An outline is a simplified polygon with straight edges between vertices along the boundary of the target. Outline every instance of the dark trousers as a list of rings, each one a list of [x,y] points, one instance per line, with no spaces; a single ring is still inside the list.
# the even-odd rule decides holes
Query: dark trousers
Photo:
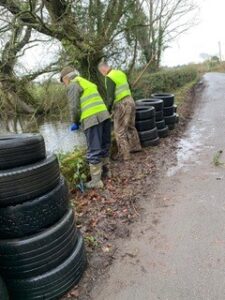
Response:
[[[109,152],[111,143],[111,121],[112,120],[108,119],[103,122],[99,124],[89,128],[84,132],[86,137],[87,145],[88,148],[87,153],[87,159],[90,164],[96,164],[100,163],[102,158],[105,158],[109,156]]]

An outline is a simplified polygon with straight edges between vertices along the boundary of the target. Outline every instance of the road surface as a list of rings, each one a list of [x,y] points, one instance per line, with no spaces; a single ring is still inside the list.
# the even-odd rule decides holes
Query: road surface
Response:
[[[219,150],[225,150],[225,74],[211,73],[204,76],[204,88],[198,100],[193,118],[179,143],[179,149],[176,154],[177,158],[177,163],[168,169],[154,195],[148,195],[144,201],[145,212],[142,220],[134,225],[131,236],[128,240],[120,240],[115,262],[110,269],[92,291],[91,300],[211,300],[225,300],[225,167],[215,167],[212,162],[214,154]]]

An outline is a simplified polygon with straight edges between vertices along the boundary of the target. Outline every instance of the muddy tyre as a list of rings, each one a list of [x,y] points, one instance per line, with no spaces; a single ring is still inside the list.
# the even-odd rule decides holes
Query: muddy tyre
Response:
[[[13,134],[9,135],[4,135],[0,136],[0,170],[3,170],[16,167],[23,166],[34,163],[45,158],[46,154],[45,145],[44,140],[42,136],[37,134],[36,135],[28,134]]]
[[[156,146],[160,144],[160,138],[158,137],[153,140],[150,140],[144,141],[141,143],[143,147],[151,147],[149,146],[153,147]]]
[[[177,105],[176,104],[172,107],[174,107],[174,112],[177,113]]]
[[[25,300],[48,299],[58,299],[78,283],[86,267],[87,263],[85,250],[84,245],[83,239],[80,234],[75,248],[74,247],[70,255],[60,264],[54,268],[39,276],[33,276],[27,279],[12,279],[8,281],[8,286],[11,292],[12,300]]]
[[[154,107],[137,106],[136,109],[136,121],[146,120],[151,119],[155,117],[155,111]]]
[[[152,106],[154,107],[156,112],[158,111],[162,111],[163,109],[163,101],[159,99],[140,99],[142,100],[137,100],[136,103],[137,106]]]
[[[165,125],[165,120],[164,119],[160,121],[158,121],[156,122],[156,126],[158,130],[165,128],[166,124]]]
[[[139,131],[143,131],[150,130],[156,127],[155,118],[151,118],[151,119],[139,121],[136,121],[136,129]]]
[[[60,174],[58,162],[56,155],[51,155],[45,159],[33,164],[23,167],[14,168],[14,169],[0,171],[0,207],[4,207],[21,203],[40,196],[43,195],[53,189],[59,184],[60,178]]]
[[[38,234],[32,235],[33,236],[18,239],[0,240],[0,272],[4,273],[5,278],[26,278],[40,275],[56,267],[70,255],[77,241],[77,233],[73,211],[69,210],[59,222]]]
[[[156,122],[162,121],[164,118],[164,116],[163,111],[158,111],[157,110],[156,115],[155,119],[156,117]]]
[[[150,130],[144,131],[142,131],[138,132],[141,143],[142,142],[149,140],[153,140],[157,138],[158,136],[157,128],[156,127]]]
[[[174,130],[175,128],[175,124],[168,124],[169,131],[170,130]]]
[[[164,138],[168,136],[169,134],[169,129],[167,125],[166,127],[165,127],[162,129],[158,130],[158,135],[160,138]]]
[[[176,114],[175,113],[171,116],[169,116],[165,117],[167,116],[164,117],[166,125],[173,124],[177,123],[176,122]]]
[[[180,121],[179,114],[176,113],[176,123],[180,123],[178,122]]]
[[[150,95],[154,98],[160,99],[163,100],[164,105],[164,109],[166,107],[170,107],[174,105],[174,95],[169,93],[157,93]]]
[[[163,111],[164,116],[170,116],[174,114],[175,113],[174,106],[169,106],[171,107],[165,107]]]
[[[4,282],[3,281],[1,277],[0,278],[0,299],[3,300],[9,300],[8,292]]]
[[[52,225],[56,222],[63,217],[69,206],[69,201],[68,188],[63,177],[60,182],[54,189],[42,196],[20,204],[12,206],[8,206],[0,209],[0,239],[17,238],[37,233],[41,230],[48,227]]]

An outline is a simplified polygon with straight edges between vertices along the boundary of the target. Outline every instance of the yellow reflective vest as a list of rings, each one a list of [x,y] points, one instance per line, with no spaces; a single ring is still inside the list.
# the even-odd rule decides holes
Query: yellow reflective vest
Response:
[[[123,72],[119,70],[111,70],[107,75],[106,77],[108,77],[114,82],[116,86],[115,93],[115,98],[114,103],[121,101],[124,98],[128,96],[131,96],[131,93],[127,78],[126,74]]]
[[[98,91],[97,86],[93,83],[79,76],[77,76],[71,81],[79,84],[83,90],[83,92],[80,98],[81,116],[81,121],[87,118],[97,114],[101,112],[107,111],[107,108],[105,104]]]

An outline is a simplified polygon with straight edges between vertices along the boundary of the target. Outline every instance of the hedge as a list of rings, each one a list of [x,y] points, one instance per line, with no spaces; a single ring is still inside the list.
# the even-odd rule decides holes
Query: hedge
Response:
[[[169,92],[173,91],[196,79],[198,75],[198,71],[197,68],[187,66],[183,67],[165,70],[150,74],[148,73],[145,74],[135,88],[132,89],[135,100],[142,98],[150,97],[151,94],[155,92]]]

